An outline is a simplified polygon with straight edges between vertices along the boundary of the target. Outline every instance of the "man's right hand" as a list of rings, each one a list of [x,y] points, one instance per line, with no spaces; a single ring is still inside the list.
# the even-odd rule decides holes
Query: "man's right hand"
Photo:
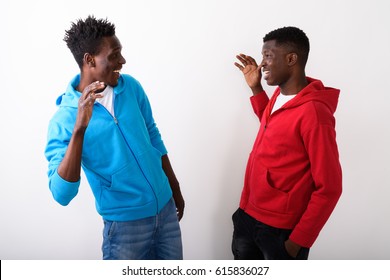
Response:
[[[105,88],[106,85],[102,82],[96,81],[85,87],[79,100],[78,105],[78,112],[76,124],[77,127],[85,129],[87,127],[92,116],[93,106],[97,98],[102,98],[103,96],[99,93],[96,92],[101,92],[101,90]]]
[[[93,106],[96,98],[104,97],[100,94],[95,92],[99,91],[105,88],[105,83],[97,81],[85,87],[79,100],[78,107],[78,112],[75,127],[66,152],[63,159],[58,168],[58,174],[65,180],[72,182],[76,182],[80,179],[81,165],[81,160],[83,145],[84,134],[92,115]]]
[[[261,76],[262,78],[261,69],[261,65],[258,65],[254,58],[251,58],[253,57],[242,54],[240,54],[235,57],[242,63],[235,62],[234,65],[241,70],[244,75],[246,81],[248,85],[251,89],[254,94],[256,94],[262,92],[263,90],[261,83]]]

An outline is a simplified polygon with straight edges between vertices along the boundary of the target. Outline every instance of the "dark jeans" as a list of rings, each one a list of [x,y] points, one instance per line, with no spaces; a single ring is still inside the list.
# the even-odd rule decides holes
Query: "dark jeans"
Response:
[[[232,216],[234,228],[232,244],[232,250],[235,260],[291,260],[295,259],[300,260],[308,260],[309,248],[301,248],[296,258],[291,257],[286,250],[284,242],[288,239],[291,232],[291,230],[275,228],[260,222],[256,220],[247,214],[241,209],[239,208]]]

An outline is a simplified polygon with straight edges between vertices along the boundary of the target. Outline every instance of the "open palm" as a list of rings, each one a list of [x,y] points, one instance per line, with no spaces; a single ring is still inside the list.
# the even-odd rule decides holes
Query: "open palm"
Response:
[[[261,66],[258,65],[256,61],[252,57],[244,55],[245,54],[241,54],[236,56],[236,58],[243,64],[241,64],[237,62],[234,63],[236,67],[237,67],[241,70],[244,75],[246,81],[250,88],[254,88],[259,86],[261,79]]]

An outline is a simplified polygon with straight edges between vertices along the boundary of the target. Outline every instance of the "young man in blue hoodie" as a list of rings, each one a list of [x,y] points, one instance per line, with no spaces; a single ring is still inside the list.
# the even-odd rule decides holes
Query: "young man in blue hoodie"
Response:
[[[150,104],[141,84],[129,75],[119,73],[126,61],[121,52],[122,46],[115,34],[115,25],[105,20],[90,16],[83,20],[77,20],[66,33],[64,39],[80,68],[81,73],[75,76],[68,85],[66,92],[57,99],[58,110],[50,121],[45,155],[49,163],[48,173],[50,189],[56,201],[65,206],[77,195],[80,182],[81,166],[94,194],[97,212],[102,216],[104,222],[103,241],[103,259],[183,259],[180,225],[179,221],[183,216],[184,202],[177,179],[171,166],[163,141],[154,121]]]

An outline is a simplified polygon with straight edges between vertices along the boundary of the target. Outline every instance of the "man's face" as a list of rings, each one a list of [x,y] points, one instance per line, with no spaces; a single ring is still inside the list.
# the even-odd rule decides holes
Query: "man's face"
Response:
[[[273,86],[280,86],[287,82],[290,77],[290,68],[288,65],[288,51],[282,46],[278,46],[275,40],[271,40],[265,42],[262,49],[262,54],[263,58],[261,63],[263,74],[264,80],[266,80],[267,84]]]
[[[95,64],[95,67],[91,70],[94,80],[103,82],[113,87],[117,85],[120,74],[121,66],[127,62],[121,53],[122,47],[118,38],[115,35],[111,37],[104,37],[102,41],[102,46],[100,51],[98,55],[93,56]]]

